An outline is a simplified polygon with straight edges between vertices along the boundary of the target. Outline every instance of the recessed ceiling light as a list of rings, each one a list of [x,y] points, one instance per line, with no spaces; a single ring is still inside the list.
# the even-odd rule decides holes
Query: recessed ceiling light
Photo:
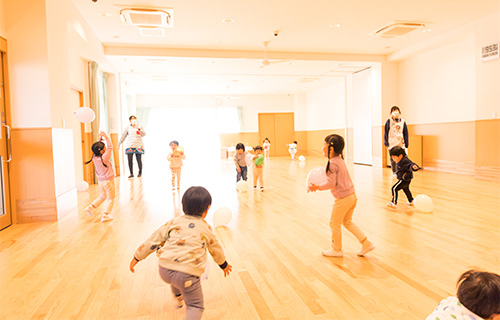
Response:
[[[122,37],[118,35],[114,35],[116,36],[113,36],[113,38],[118,39]]]
[[[109,12],[99,12],[98,15],[104,17],[109,17],[113,15]]]
[[[223,19],[222,22],[225,23],[232,23],[235,21],[232,19]]]
[[[217,62],[213,60],[209,62],[212,64],[215,64]]]
[[[426,29],[422,30],[422,32],[430,32],[433,30],[431,29]]]
[[[341,26],[341,24],[333,24],[328,26],[331,28],[340,28]]]
[[[390,46],[386,46],[386,47],[383,48],[385,49],[390,49],[391,47]]]

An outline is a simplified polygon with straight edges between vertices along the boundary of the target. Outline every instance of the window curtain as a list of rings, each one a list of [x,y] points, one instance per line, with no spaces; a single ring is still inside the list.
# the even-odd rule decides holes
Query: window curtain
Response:
[[[102,100],[101,109],[100,130],[106,131],[105,132],[109,135],[110,133],[110,129],[109,131],[110,126],[109,117],[109,108],[107,98],[107,82],[108,74],[104,72],[103,71],[101,78],[101,82],[102,94],[101,96]]]
[[[239,128],[239,132],[243,132],[243,117],[242,112],[243,108],[242,106],[238,106],[237,109],[238,114]]]
[[[142,127],[147,128],[147,124],[148,122],[151,111],[151,107],[140,107],[142,108],[137,108],[137,116],[138,124],[142,126]],[[147,132],[147,130],[146,128],[146,132]]]
[[[98,71],[99,67],[97,63],[92,60],[89,64],[89,76],[90,84],[89,82],[90,94],[90,108],[94,111],[95,115],[95,119],[91,124],[92,135],[92,139],[94,142],[98,140],[100,120],[101,111],[100,113],[101,105],[100,107],[101,102],[100,98],[99,81],[99,76]]]

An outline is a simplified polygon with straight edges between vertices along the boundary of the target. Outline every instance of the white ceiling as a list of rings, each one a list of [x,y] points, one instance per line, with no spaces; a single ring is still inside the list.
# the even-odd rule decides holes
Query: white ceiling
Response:
[[[284,62],[258,69],[264,56],[262,42],[271,40],[268,50],[273,58],[281,58],[272,53],[279,52],[285,58],[294,57],[293,53],[338,53],[387,55],[444,33],[484,16],[500,11],[500,0],[360,0],[356,1],[338,0],[254,0],[250,1],[232,0],[96,0],[71,0],[106,48],[121,47],[123,53],[109,56],[110,61],[115,65],[129,85],[129,89],[136,93],[150,93],[171,94],[181,92],[188,94],[255,94],[304,92],[326,84],[333,77],[365,68],[373,64],[369,61],[358,62],[332,61],[304,61]],[[173,28],[165,28],[165,37],[141,37],[138,27],[125,24],[120,20],[119,11],[124,8],[166,8],[174,8]],[[189,50],[246,51],[251,52],[260,51],[258,59],[233,59],[181,58],[142,55],[135,52],[133,56],[126,56],[127,48],[163,48]],[[372,33],[396,20],[425,22],[428,32],[414,31],[404,36],[391,39],[381,39]],[[301,83],[300,78],[319,78]],[[234,23],[223,23],[222,19],[233,19]],[[277,38],[272,34],[279,29]]]

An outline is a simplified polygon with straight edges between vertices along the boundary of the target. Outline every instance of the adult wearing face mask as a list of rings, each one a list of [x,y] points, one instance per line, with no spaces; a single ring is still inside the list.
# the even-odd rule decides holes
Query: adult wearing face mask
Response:
[[[133,169],[133,157],[135,153],[139,170],[138,177],[142,177],[142,162],[141,158],[144,151],[143,143],[142,139],[146,134],[145,130],[137,124],[137,118],[133,115],[129,117],[130,125],[124,131],[118,145],[119,146],[126,140],[125,148],[125,152],[127,155],[130,174],[129,179],[134,178]]]
[[[394,147],[399,146],[407,149],[409,145],[408,135],[408,131],[406,123],[401,117],[401,112],[398,106],[393,106],[390,111],[391,117],[386,122],[385,126],[384,143],[386,147],[390,150]],[[393,175],[396,175],[396,163],[390,158]]]

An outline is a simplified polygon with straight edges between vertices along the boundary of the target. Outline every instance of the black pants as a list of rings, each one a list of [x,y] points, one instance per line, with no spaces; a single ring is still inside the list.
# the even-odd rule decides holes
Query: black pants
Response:
[[[130,175],[133,175],[133,157],[134,153],[129,153],[127,154],[128,158],[128,163],[129,167]],[[140,174],[142,174],[142,159],[141,161],[142,154],[136,153],[135,152],[137,163],[138,163],[139,173]]]
[[[408,199],[408,202],[412,202],[413,198],[410,190],[409,187],[411,180],[406,180],[408,181],[402,180],[398,180],[393,186],[391,190],[392,190],[392,203],[397,204],[398,196],[398,191],[402,189],[406,195]]]
[[[240,172],[237,171],[237,182],[241,179],[246,181],[247,179],[247,173],[248,167],[246,166],[244,167],[240,167]]]

